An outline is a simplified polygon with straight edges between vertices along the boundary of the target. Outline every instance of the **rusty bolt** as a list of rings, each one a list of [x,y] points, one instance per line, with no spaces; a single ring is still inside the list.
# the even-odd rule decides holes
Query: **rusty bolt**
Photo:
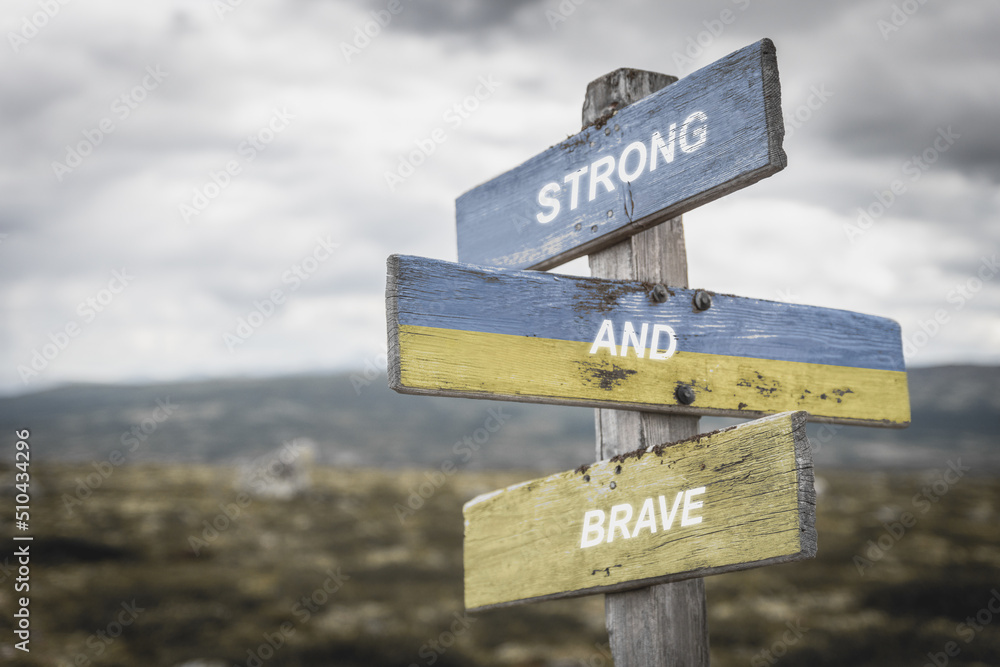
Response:
[[[660,284],[655,284],[652,290],[652,296],[655,301],[659,303],[663,303],[668,299],[669,293],[667,289],[664,285]]]
[[[704,311],[712,307],[712,299],[711,294],[703,290],[699,290],[694,294],[693,301],[694,307],[699,311]]]
[[[675,391],[675,395],[679,403],[685,405],[689,405],[693,403],[695,399],[695,392],[689,385],[679,385]]]

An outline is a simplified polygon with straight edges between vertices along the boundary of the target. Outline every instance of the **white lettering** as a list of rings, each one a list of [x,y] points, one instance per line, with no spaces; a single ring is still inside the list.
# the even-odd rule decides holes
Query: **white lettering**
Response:
[[[632,322],[626,321],[623,328],[620,351],[617,352],[613,324],[611,320],[603,320],[589,353],[594,354],[603,348],[608,349],[611,356],[626,356],[630,347],[634,349],[638,358],[644,358],[646,353],[646,343],[649,327],[649,323],[642,323],[638,336]],[[677,339],[675,331],[669,325],[655,324],[652,331],[652,338],[649,345],[649,360],[662,360],[670,358],[675,353],[677,345]],[[660,339],[663,334],[667,334],[668,342],[665,348],[660,348]]]
[[[613,325],[611,320],[604,320],[597,336],[590,350],[590,354],[593,354],[603,347],[609,348],[611,356],[617,356],[616,348],[613,329]]]
[[[616,159],[614,155],[600,156],[590,164],[579,168],[564,176],[563,183],[569,186],[569,210],[577,210],[580,200],[581,180],[584,174],[589,174],[588,201],[594,201],[599,195],[613,192],[617,189],[611,178],[616,174],[620,183],[631,183],[639,179],[647,168],[648,156],[648,172],[656,171],[658,164],[657,155],[664,164],[671,164],[676,157],[675,148],[678,144],[683,153],[693,153],[707,143],[707,114],[700,110],[687,115],[678,132],[677,123],[669,123],[666,140],[658,129],[651,133],[648,148],[644,141],[634,141],[626,145]],[[535,215],[539,223],[545,224],[555,219],[561,211],[560,195],[562,190],[556,182],[546,183],[538,192],[537,202],[544,210]]]
[[[661,512],[661,523],[664,531],[668,531],[671,527],[684,492],[678,492],[671,510],[668,515],[666,508],[665,496],[659,496],[659,501]]]
[[[593,546],[602,542],[604,538],[604,533],[603,522],[606,514],[600,509],[586,511],[584,518],[583,534],[581,542],[581,548]]]
[[[687,490],[684,495],[684,506],[682,515],[681,526],[683,527],[700,524],[702,521],[702,517],[693,517],[689,516],[689,511],[702,508],[704,502],[700,501],[691,502],[691,496],[698,495],[705,493],[705,487],[698,487],[698,488]]]
[[[680,141],[680,147],[685,153],[689,153],[693,152],[702,146],[707,139],[707,117],[702,111],[696,111],[687,117],[684,122],[681,130]],[[688,142],[689,126],[692,122],[702,122],[701,126],[694,130],[696,141],[692,144]]]
[[[672,163],[674,156],[675,139],[676,129],[676,123],[671,123],[669,130],[669,141],[665,143],[659,132],[654,132],[651,139],[649,172],[656,170],[656,156],[658,151],[666,164]]]
[[[638,535],[641,529],[648,527],[651,534],[657,533],[654,504],[652,498],[647,498],[644,502],[640,511],[639,516],[632,530],[632,536],[634,537]]]
[[[599,184],[603,184],[607,192],[613,192],[615,188],[611,182],[610,175],[614,172],[615,166],[615,160],[613,156],[605,156],[592,163],[590,172],[589,195],[588,201],[593,201],[597,195],[597,188]]]
[[[628,539],[631,537],[626,525],[633,513],[632,506],[626,503],[613,506],[611,509],[611,514],[608,527],[607,540],[609,543],[613,541],[616,530],[619,529],[624,539]]]
[[[571,183],[571,189],[570,210],[574,210],[577,208],[579,199],[579,181],[583,174],[587,172],[589,168],[585,166],[572,173],[567,175],[564,179],[564,183]]]
[[[668,512],[667,496],[660,495],[656,498],[650,497],[644,500],[634,524],[629,527],[633,516],[633,505],[629,503],[621,503],[612,506],[608,515],[609,520],[606,531],[604,524],[606,513],[600,509],[587,510],[584,514],[580,548],[586,548],[613,542],[616,538],[628,540],[637,537],[646,529],[650,535],[658,533],[657,520],[657,503],[659,508],[659,519],[660,529],[667,532],[671,529],[680,509],[680,528],[702,524],[703,516],[692,516],[692,512],[703,508],[703,501],[691,499],[706,492],[706,486],[676,492],[672,506]]]
[[[648,329],[648,323],[642,323],[641,332],[638,339],[637,339],[635,330],[631,322],[625,322],[620,355],[624,357],[627,353],[628,348],[630,341],[632,346],[636,351],[638,357],[642,359],[645,355],[645,345]]]
[[[620,157],[618,167],[618,175],[621,182],[632,182],[642,174],[645,166],[647,152],[644,144],[640,142],[633,142],[625,148]],[[627,161],[629,154],[634,151],[638,151],[639,157],[635,170],[629,173],[626,169]]]
[[[552,209],[547,213],[539,213],[535,216],[538,222],[544,224],[552,221],[559,213],[561,204],[559,200],[552,196],[560,191],[560,186],[554,182],[546,185],[541,189],[538,195],[538,201],[539,205]]]
[[[649,358],[652,360],[662,360],[670,358],[676,351],[677,341],[675,331],[668,325],[655,324],[653,328],[652,338],[650,344],[650,353]],[[661,333],[667,333],[669,338],[669,343],[665,352],[660,353],[659,340]]]

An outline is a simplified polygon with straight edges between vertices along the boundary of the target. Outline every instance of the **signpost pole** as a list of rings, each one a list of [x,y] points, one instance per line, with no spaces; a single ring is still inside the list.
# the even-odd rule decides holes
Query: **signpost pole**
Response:
[[[606,623],[616,667],[663,666],[708,667],[709,650],[704,579],[695,579],[606,595]],[[678,287],[688,287],[687,264],[682,219],[678,217],[634,235],[616,245],[589,256],[591,275],[603,278],[640,280]],[[699,418],[607,409],[595,409],[597,460],[602,460],[645,446],[688,438],[699,433]],[[619,69],[589,83],[583,108],[583,127],[614,121],[610,114],[676,81],[675,77],[641,70]]]

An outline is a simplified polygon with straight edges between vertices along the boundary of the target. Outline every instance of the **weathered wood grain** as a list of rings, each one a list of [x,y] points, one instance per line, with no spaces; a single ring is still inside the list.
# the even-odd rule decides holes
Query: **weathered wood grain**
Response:
[[[710,655],[704,578],[697,577],[626,591],[607,593],[605,597],[606,625],[616,667],[708,667]],[[687,262],[682,218],[678,216],[662,224],[643,231],[614,246],[590,255],[591,275],[595,277],[643,281],[688,287]],[[638,444],[675,441],[695,436],[699,431],[699,417],[674,415],[595,408],[597,461],[624,454]]]
[[[817,421],[899,427],[909,422],[909,405],[899,326],[891,320],[838,310],[713,294],[711,307],[700,312],[693,304],[695,289],[670,288],[666,302],[657,302],[651,283],[572,277],[532,271],[509,271],[407,256],[392,256],[388,261],[389,385],[399,392],[658,411],[681,414],[753,417],[791,410],[806,410]],[[653,337],[661,326],[657,354],[668,358],[653,359]],[[624,350],[628,324],[636,333]],[[668,345],[671,335],[664,327],[669,327],[676,342],[672,355]],[[683,388],[690,389],[690,402],[680,400]]]
[[[699,577],[605,595],[606,622],[615,667],[709,667],[709,647],[704,579]]]
[[[619,68],[592,81],[588,84],[582,109],[582,129],[586,130],[590,126],[597,124],[602,125],[613,115],[623,108],[644,98],[679,80],[673,75],[630,68]]]
[[[699,577],[604,595],[606,623],[613,657],[617,667],[709,667],[709,645],[704,579]],[[589,256],[591,275],[600,278],[635,280],[687,287],[687,264],[682,219],[678,216]],[[595,412],[597,460],[608,459],[647,443],[677,441],[697,435],[699,418],[685,415],[671,415],[597,408]],[[595,123],[610,110],[622,108],[675,81],[675,77],[647,71],[618,70],[589,84],[583,107],[583,128]]]
[[[465,598],[467,609],[478,610],[529,601],[615,591],[808,558],[816,554],[815,507],[811,453],[805,433],[805,413],[780,414],[681,442],[646,448],[571,471],[529,481],[473,499],[465,507]]]
[[[534,157],[514,169],[460,196],[456,202],[459,261],[508,268],[546,269],[613,244],[633,234],[776,173],[786,165],[775,47],[767,38],[738,51],[619,111],[611,118],[593,126]],[[574,172],[587,169],[577,180],[575,209],[573,205]],[[626,76],[601,85],[631,85]],[[600,177],[607,169],[608,179],[590,179],[595,170]],[[590,112],[607,114],[614,104]],[[560,201],[556,213],[550,200]],[[663,152],[653,133],[663,140]]]

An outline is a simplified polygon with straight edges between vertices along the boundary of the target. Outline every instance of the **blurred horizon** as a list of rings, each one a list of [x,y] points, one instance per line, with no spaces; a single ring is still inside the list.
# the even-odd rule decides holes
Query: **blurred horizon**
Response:
[[[593,408],[397,394],[390,389],[383,371],[364,372],[135,385],[76,385],[15,397],[0,397],[0,430],[30,429],[45,444],[34,453],[42,461],[109,461],[118,454],[123,463],[158,461],[232,464],[264,456],[291,444],[309,451],[316,465],[392,468],[439,468],[450,461],[458,469],[528,469],[551,472],[569,469],[594,460]],[[979,473],[1000,474],[1000,450],[995,435],[1000,426],[1000,366],[945,366],[910,370],[908,380],[913,423],[903,429],[811,423],[808,429],[818,467],[895,469],[942,469],[959,458]],[[701,417],[699,431],[706,432],[744,421],[736,418]]]

